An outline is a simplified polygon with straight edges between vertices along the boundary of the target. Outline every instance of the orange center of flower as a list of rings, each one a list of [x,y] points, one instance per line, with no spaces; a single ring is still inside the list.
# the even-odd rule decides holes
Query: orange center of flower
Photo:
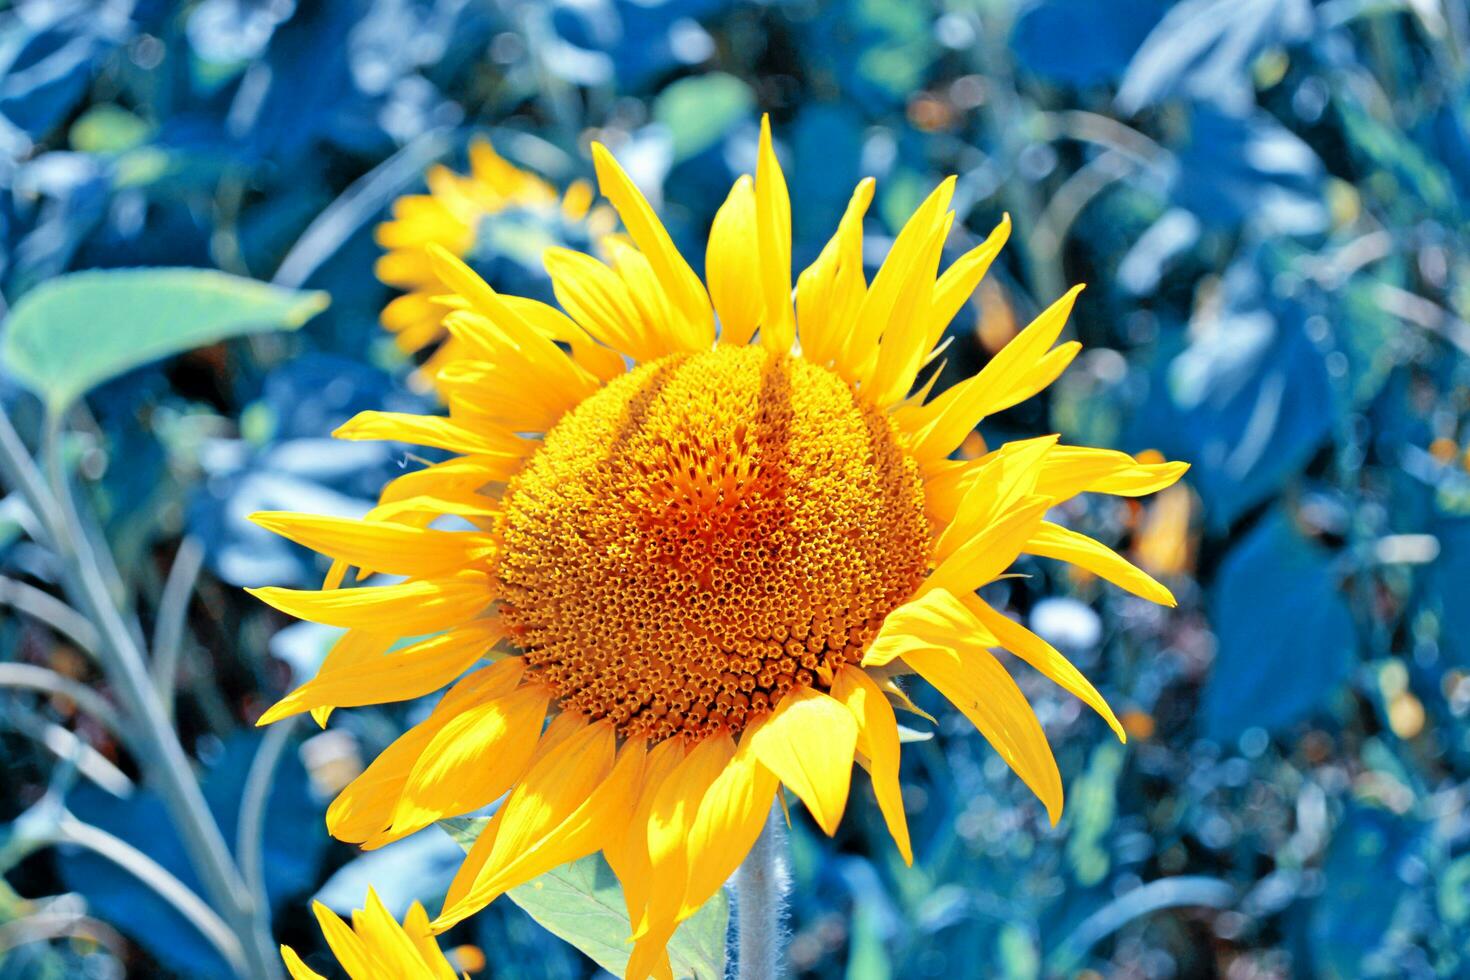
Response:
[[[827,369],[755,347],[722,347],[708,353],[671,355],[618,378],[574,409],[553,430],[505,493],[504,543],[498,567],[504,615],[533,675],[549,686],[565,709],[612,720],[624,734],[657,738],[740,730],[797,685],[828,684],[836,666],[858,662],[886,615],[915,591],[925,572],[930,538],[918,468],[898,446],[891,421]]]

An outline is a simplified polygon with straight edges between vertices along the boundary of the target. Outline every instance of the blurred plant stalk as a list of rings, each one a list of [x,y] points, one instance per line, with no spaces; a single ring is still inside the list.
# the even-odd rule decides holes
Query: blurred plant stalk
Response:
[[[139,633],[126,622],[119,605],[125,595],[106,545],[93,540],[77,508],[61,456],[62,417],[48,412],[44,442],[45,476],[4,410],[0,407],[0,479],[25,501],[37,521],[38,543],[49,548],[57,559],[70,609],[57,602],[54,611],[68,620],[79,616],[94,632],[96,658],[122,703],[119,731],[149,783],[160,795],[210,901],[206,902],[146,857],[57,807],[55,826],[37,840],[78,843],[97,851],[131,872],[185,914],[242,977],[269,980],[282,976],[270,936],[264,895],[251,890],[229,850],[170,720],[171,711],[160,691],[167,685],[171,702],[172,678],[151,678]],[[77,701],[85,709],[91,699]]]

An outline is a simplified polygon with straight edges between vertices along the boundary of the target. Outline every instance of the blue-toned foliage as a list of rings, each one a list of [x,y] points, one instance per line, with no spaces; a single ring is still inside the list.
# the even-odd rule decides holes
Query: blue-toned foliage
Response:
[[[1470,964],[1470,603],[1470,247],[1461,200],[1470,188],[1470,81],[1465,4],[1287,0],[214,0],[19,0],[0,14],[0,314],[62,273],[143,266],[207,268],[331,296],[333,305],[298,331],[233,339],[136,367],[88,392],[54,449],[77,488],[86,532],[109,550],[126,629],[151,640],[184,593],[173,717],[230,844],[262,709],[316,669],[336,631],[285,623],[238,587],[320,585],[327,563],[246,520],[257,509],[361,515],[386,481],[434,452],[329,437],[359,410],[434,411],[435,399],[377,318],[395,291],[375,279],[375,228],[436,163],[464,172],[476,136],[560,188],[595,175],[587,144],[600,139],[626,163],[695,269],[704,267],[706,231],[736,176],[753,171],[761,113],[769,113],[792,196],[795,272],[817,258],[861,177],[878,179],[864,240],[870,280],[904,220],[945,175],[958,175],[946,264],[1011,215],[1012,242],[948,329],[939,387],[975,371],[1072,282],[1088,281],[1067,331],[1085,350],[1049,392],[989,420],[967,454],[1038,433],[1188,461],[1191,472],[1168,498],[1079,497],[1059,515],[1166,582],[1180,606],[1164,611],[1048,560],[1027,559],[985,595],[1071,657],[1123,719],[1125,745],[1088,709],[1011,657],[1003,661],[1038,708],[1068,791],[1057,829],[985,741],[920,683],[908,686],[935,721],[908,715],[902,780],[917,861],[900,861],[863,776],[834,842],[794,813],[791,972],[803,978],[1010,976],[1464,976]],[[0,953],[2,976],[224,976],[224,966],[194,929],[117,865],[77,848],[17,851],[11,823],[59,786],[72,812],[198,886],[137,747],[66,696],[0,686],[0,932],[9,937],[47,909],[85,913],[113,927],[96,942],[34,941]],[[438,829],[369,855],[327,841],[321,811],[329,796],[430,707],[427,702],[337,711],[324,733],[300,722],[282,756],[265,822],[265,869],[275,934],[325,969],[327,953],[306,909],[312,895],[345,912],[372,882],[397,913],[416,897],[436,911],[459,851]],[[65,596],[65,570],[8,484],[0,503],[0,665],[48,670],[120,701],[84,641],[8,604],[30,589]],[[596,248],[590,232],[554,207],[519,206],[472,223],[467,259],[500,291],[554,301],[538,257],[547,243]],[[452,937],[482,946],[495,976],[579,978],[594,967],[509,902],[498,902]],[[48,446],[43,406],[14,379],[0,375],[0,404],[30,448]],[[127,800],[100,789],[139,777]]]
[[[83,896],[98,915],[125,932],[171,970],[194,977],[230,977],[228,966],[204,938],[174,908],[112,862],[90,851],[65,847],[59,858],[60,875],[69,887]],[[306,771],[294,753],[288,753],[278,766],[265,807],[260,849],[266,887],[273,909],[302,899],[316,880],[327,840],[318,830],[325,809],[312,795]],[[135,847],[187,885],[198,890],[198,879],[157,795],[141,788],[122,801],[91,785],[83,783],[67,796],[68,807],[102,830]],[[260,735],[241,732],[215,747],[202,780],[205,797],[227,841],[236,841],[241,804],[248,773],[259,749]]]

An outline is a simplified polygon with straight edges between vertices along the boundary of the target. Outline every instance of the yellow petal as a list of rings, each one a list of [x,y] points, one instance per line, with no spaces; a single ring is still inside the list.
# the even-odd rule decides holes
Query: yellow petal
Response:
[[[486,185],[498,196],[509,198],[521,192],[530,176],[505,159],[495,150],[490,140],[477,136],[469,145],[469,156],[472,172],[476,180]]]
[[[885,330],[895,325],[893,318],[896,302],[916,277],[920,261],[929,250],[937,227],[943,224],[945,213],[953,194],[956,178],[950,177],[940,183],[907,221],[897,237],[864,298],[855,323],[844,339],[842,352],[836,363],[836,371],[849,381],[858,382],[865,380],[865,370],[876,363],[874,353]],[[923,332],[921,327],[917,332],[921,340]],[[932,274],[928,286],[932,287]]]
[[[290,976],[295,980],[328,980],[326,978],[307,967],[291,947],[282,944],[279,949]]]
[[[408,774],[389,829],[367,843],[371,848],[405,836],[441,818],[463,814],[491,803],[506,792],[525,771],[538,740],[550,695],[541,685],[527,684],[505,695],[462,711],[433,736]]]
[[[928,324],[933,291],[942,248],[954,221],[954,213],[942,211],[936,214],[929,227],[906,251],[900,253],[897,242],[884,267],[896,262],[893,275],[885,282],[882,269],[864,305],[886,301],[889,305],[872,376],[864,381],[865,388],[876,403],[885,407],[895,404],[908,394],[932,344],[928,340]]]
[[[768,115],[763,115],[759,143],[755,192],[760,284],[763,309],[761,333],[762,345],[769,350],[781,353],[790,351],[795,339],[795,315],[791,293],[791,220],[789,195],[785,179],[773,148]]]
[[[412,292],[394,298],[384,308],[380,315],[380,321],[384,328],[396,333],[426,320],[438,321],[442,316],[444,311],[432,302],[427,292]]]
[[[617,237],[608,240],[604,246],[614,268],[628,289],[650,343],[659,355],[682,350],[698,351],[704,349],[688,339],[675,309],[670,302],[649,259],[635,247]]]
[[[651,867],[648,844],[648,823],[654,803],[664,784],[686,756],[683,739],[676,737],[659,742],[650,749],[638,781],[636,802],[630,809],[626,832],[610,834],[602,845],[604,855],[622,885],[630,921],[636,924],[642,920],[652,888]]]
[[[625,372],[627,367],[620,353],[599,343],[575,321],[559,310],[537,300],[512,296],[502,296],[502,301],[515,313],[547,338],[557,342],[566,343],[571,349],[573,360],[587,372],[605,382]]]
[[[375,632],[395,631],[400,635],[414,636],[431,633],[463,624],[484,610],[494,598],[493,583],[487,572],[467,570],[445,578],[411,580],[393,585],[320,591],[265,587],[245,590],[278,610],[300,619],[341,628],[361,628]]]
[[[385,655],[333,659],[329,657],[315,677],[272,706],[255,724],[262,726],[309,710],[391,703],[419,698],[451,682],[487,653],[505,632],[499,620],[487,620],[449,631]],[[375,646],[384,638],[375,635],[371,641]]]
[[[436,388],[450,407],[451,418],[468,428],[492,427],[514,432],[546,432],[583,400],[588,392],[559,385],[541,373],[537,367],[519,356],[498,356],[487,360],[460,358],[446,365],[435,377]],[[457,325],[472,314],[452,314],[446,322]]]
[[[353,441],[391,441],[449,450],[454,453],[521,456],[527,455],[533,446],[509,431],[474,430],[448,418],[393,412],[365,411],[359,413],[332,433],[333,437]]]
[[[1009,442],[985,457],[966,484],[966,489],[949,524],[935,541],[934,554],[937,559],[945,558],[961,543],[979,533],[1034,494],[1048,455],[1058,438],[1055,434],[1032,439]]]
[[[353,913],[353,927],[377,960],[394,976],[429,979],[425,964],[420,957],[418,947],[387,910],[374,890],[369,887],[365,909]]]
[[[253,523],[306,547],[349,564],[395,575],[427,577],[456,570],[494,554],[494,538],[483,534],[422,530],[397,524],[356,519],[284,512],[255,512],[248,517]]]
[[[737,180],[714,218],[707,247],[706,270],[710,296],[720,322],[720,344],[745,345],[754,334],[763,313],[761,272],[758,257],[751,254],[751,243],[758,240],[755,194],[750,176],[742,175]]]
[[[434,281],[432,266],[421,248],[392,250],[378,258],[374,265],[374,272],[377,278],[386,285],[407,289],[419,287]]]
[[[692,915],[719,890],[749,852],[766,824],[778,786],[776,776],[757,760],[747,746],[742,745],[706,791],[688,832],[687,855],[688,880],[678,918],[682,921]]]
[[[444,496],[457,499],[461,494],[471,494],[493,482],[505,480],[519,468],[525,457],[537,444],[524,441],[524,450],[513,454],[471,455],[438,463],[396,477],[386,485],[380,495],[380,506],[403,501],[420,496]],[[374,513],[375,519],[389,519]]]
[[[371,633],[360,630],[348,630],[337,640],[324,658],[318,672],[318,676],[327,671],[337,672],[376,659],[386,653],[399,639],[390,633]],[[311,709],[312,716],[321,728],[325,728],[334,706],[321,705]],[[257,725],[269,724],[263,720],[257,720]]]
[[[1105,700],[1087,678],[1063,655],[1044,639],[990,606],[976,594],[966,594],[958,597],[966,607],[994,636],[998,644],[1022,659],[1049,679],[1093,708],[1108,724],[1120,740],[1126,742],[1126,733]]]
[[[795,688],[787,694],[773,712],[748,729],[744,738],[749,740],[753,754],[802,800],[818,823],[829,836],[834,834],[846,805],[857,738],[857,724],[847,709],[827,695],[808,688]]]
[[[862,666],[871,668],[884,667],[910,653],[948,644],[958,626],[952,606],[945,597],[954,598],[950,590],[937,588],[904,603],[889,613],[863,657]],[[982,625],[977,625],[974,641],[986,646],[998,645],[995,637]]]
[[[1171,592],[1159,582],[1108,547],[1081,533],[1047,522],[1042,522],[1023,549],[1031,554],[1067,562],[1087,570],[1138,596],[1173,608],[1177,604]]]
[[[899,781],[900,745],[894,711],[879,685],[861,669],[846,664],[837,671],[832,688],[832,697],[843,704],[853,716],[858,726],[857,750],[868,759],[869,773],[881,813],[906,864],[912,865],[912,850]]]
[[[1008,213],[985,240],[955,261],[939,279],[935,286],[932,306],[929,312],[925,348],[932,348],[939,340],[945,329],[973,293],[1008,240],[1012,228]]]
[[[442,280],[458,294],[470,302],[474,310],[490,325],[490,330],[477,330],[476,337],[497,362],[512,359],[530,374],[522,378],[523,383],[531,382],[555,386],[561,397],[572,400],[584,397],[597,387],[598,379],[582,369],[545,335],[520,315],[519,310],[526,306],[509,304],[463,262],[442,248],[430,244],[428,251]],[[446,316],[445,323],[453,332],[456,317],[465,317],[465,310]],[[465,325],[475,328],[479,320],[468,320]]]
[[[454,499],[443,496],[420,495],[379,505],[363,516],[365,520],[397,523],[413,527],[426,527],[441,517],[457,517],[483,529],[493,523],[486,519],[501,513],[499,501],[471,492]]]
[[[627,285],[614,271],[593,257],[564,248],[552,247],[543,252],[543,262],[551,279],[556,300],[591,335],[610,347],[641,361],[655,359],[668,351],[655,347]]]
[[[317,900],[312,907],[324,937],[338,962],[353,980],[376,980],[380,975],[380,965],[359,936],[335,913]]]
[[[420,902],[414,901],[404,919],[403,930],[415,944],[421,959],[432,975],[442,980],[458,980],[458,975],[441,950],[430,927],[430,923],[426,911]]]
[[[916,427],[912,430],[911,451],[922,464],[935,462],[948,456],[985,417],[1015,404],[1026,397],[1038,369],[1060,372],[1075,354],[1074,350],[1062,357],[1047,358],[1058,353],[1050,350],[1060,333],[1082,287],[1072,289],[1009,342],[977,375],[950,388],[916,413]]]
[[[410,772],[431,740],[451,720],[475,705],[505,695],[518,684],[523,674],[524,662],[521,657],[512,657],[470,674],[454,685],[440,700],[427,719],[411,728],[379,753],[367,769],[346,786],[328,808],[326,820],[329,833],[338,839],[354,843],[365,842],[387,828]]]
[[[616,828],[619,815],[625,821],[642,761],[642,746],[625,752],[616,767],[614,761],[616,734],[611,725],[604,723],[582,724],[580,729],[537,759],[499,810],[492,825],[476,841],[446,895],[444,910],[433,925],[440,932],[483,908],[502,893],[560,865],[598,850],[600,833]],[[613,807],[624,807],[620,815]]]
[[[970,592],[994,580],[1006,570],[1022,552],[1054,502],[1049,498],[1028,497],[1010,511],[983,527],[967,540],[957,544],[947,557],[934,569],[920,588],[921,593],[938,588],[947,588],[956,593]]]
[[[651,891],[646,909],[634,932],[634,939],[670,933],[682,907],[688,872],[687,857],[690,830],[702,800],[711,785],[728,764],[735,752],[734,742],[727,734],[708,736],[694,746],[659,788],[650,810],[646,828],[650,866]]]
[[[596,792],[614,767],[616,732],[612,725],[604,722],[584,722],[551,750],[541,756],[507,799],[488,869],[498,870],[526,853],[567,819]]]
[[[850,199],[837,231],[814,262],[798,277],[796,305],[803,358],[824,365],[834,360],[841,351],[845,336],[867,290],[862,260],[863,220],[877,185],[872,178],[865,178],[857,186]]]
[[[924,610],[925,633],[903,651],[903,660],[962,711],[1044,803],[1053,824],[1059,818],[1063,802],[1060,776],[1040,724],[1014,681],[986,647],[994,643],[985,626],[951,593],[943,589],[932,591],[907,605]]]
[[[1075,446],[1059,446],[1049,455],[1038,484],[1038,492],[1064,501],[1084,492],[1093,492],[1132,497],[1153,493],[1173,485],[1189,468],[1189,464],[1180,462],[1141,463],[1128,454],[1112,450]]]
[[[592,143],[592,151],[600,188],[618,212],[630,236],[647,259],[680,320],[679,333],[688,349],[708,349],[714,342],[714,323],[708,295],[698,277],[678,252],[666,230],[642,194],[606,148],[599,143]]]
[[[580,179],[570,182],[565,191],[562,200],[562,211],[565,217],[573,221],[580,221],[585,218],[594,200],[595,193],[589,182],[585,180]]]

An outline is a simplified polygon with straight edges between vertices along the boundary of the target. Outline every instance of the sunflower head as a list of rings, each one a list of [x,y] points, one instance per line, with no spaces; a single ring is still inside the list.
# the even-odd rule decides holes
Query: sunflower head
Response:
[[[977,594],[1024,554],[1069,562],[1154,602],[1173,603],[1167,589],[1106,546],[1047,517],[1057,505],[1087,491],[1139,497],[1175,483],[1186,467],[1062,443],[1055,435],[1002,444],[968,460],[950,458],[986,418],[1040,392],[1068,366],[1080,345],[1060,338],[1078,290],[1059,298],[975,375],[933,396],[941,336],[1008,238],[1008,220],[940,274],[941,253],[953,227],[952,180],[941,183],[908,221],[872,281],[864,273],[862,224],[874,183],[860,183],[827,247],[792,283],[787,189],[764,125],[756,175],[738,180],[713,223],[701,282],[631,181],[602,146],[593,146],[599,181],[628,232],[609,242],[607,261],[559,247],[544,254],[558,307],[496,292],[448,248],[429,246],[421,257],[445,295],[435,300],[454,343],[435,374],[447,417],[363,413],[338,431],[340,438],[401,440],[457,454],[388,484],[376,509],[358,521],[285,514],[256,515],[261,523],[334,559],[323,591],[256,590],[280,610],[348,630],[315,677],[261,719],[418,697],[449,685],[428,718],[396,740],[330,807],[333,834],[371,848],[505,797],[452,884],[436,928],[451,926],[520,882],[600,849],[623,884],[635,941],[628,976],[667,971],[663,948],[674,928],[717,890],[755,842],[778,791],[789,789],[830,834],[844,811],[855,761],[868,770],[880,810],[905,861],[912,857],[898,780],[900,750],[895,710],[912,707],[898,679],[917,674],[965,713],[1057,820],[1062,806],[1061,778],[1037,718],[995,651],[1006,650],[1094,708],[1122,739],[1123,729],[1098,692],[1060,652]],[[341,588],[348,567],[404,577],[395,584]]]
[[[928,533],[919,469],[902,452],[889,416],[867,404],[834,374],[800,359],[754,347],[721,346],[707,352],[672,354],[616,378],[566,414],[506,490],[497,575],[502,617],[532,676],[549,687],[563,707],[614,724],[621,735],[656,739],[737,733],[772,709],[791,689],[826,683],[843,664],[857,665],[887,615],[917,589],[926,570]]]
[[[404,352],[415,353],[444,339],[443,309],[434,299],[446,292],[424,250],[432,244],[460,258],[491,282],[513,286],[516,293],[550,299],[549,285],[539,255],[552,244],[587,251],[594,241],[612,230],[616,220],[610,209],[594,206],[592,189],[585,181],[575,181],[562,194],[541,177],[519,168],[498,154],[487,140],[477,138],[469,147],[470,171],[464,175],[438,164],[426,173],[428,194],[403,196],[394,203],[391,218],[378,226],[376,236],[385,253],[376,264],[377,276],[384,284],[407,291],[385,307],[381,320]],[[432,362],[425,376],[431,376],[448,356]]]

